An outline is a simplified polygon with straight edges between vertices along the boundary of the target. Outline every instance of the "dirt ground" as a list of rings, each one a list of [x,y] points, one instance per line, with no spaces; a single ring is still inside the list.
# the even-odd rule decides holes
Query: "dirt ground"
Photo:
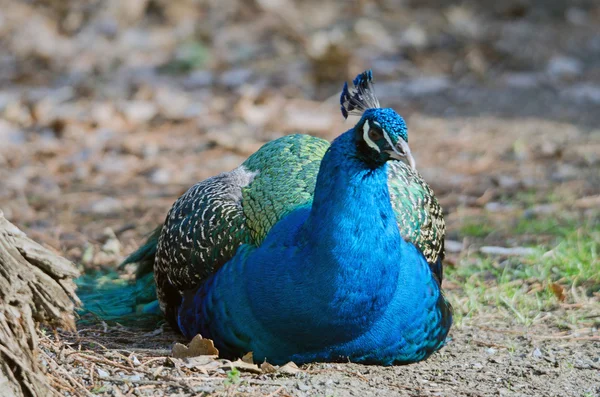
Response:
[[[557,237],[551,230],[517,232],[528,219],[570,219],[600,230],[600,6],[595,0],[427,1],[358,1],[354,2],[261,0],[191,1],[141,0],[128,2],[80,0],[33,2],[0,0],[0,207],[7,218],[34,239],[58,251],[86,271],[116,266],[163,219],[173,201],[197,180],[234,168],[265,142],[287,133],[303,132],[331,139],[346,129],[336,103],[343,83],[365,68],[373,68],[381,104],[395,108],[408,121],[410,145],[420,172],[433,188],[445,209],[449,239],[446,267],[459,271],[481,247],[552,247]],[[390,368],[349,364],[318,364],[263,373],[254,367],[232,372],[230,363],[213,359],[177,359],[169,357],[177,336],[167,329],[139,330],[101,324],[81,325],[78,334],[43,331],[41,358],[56,388],[65,395],[209,395],[234,396],[600,396],[600,292],[582,281],[565,286],[566,296],[525,321],[500,302],[471,310],[469,290],[453,281],[444,285],[458,317],[447,346],[424,363]],[[503,258],[492,257],[491,262],[502,265]]]

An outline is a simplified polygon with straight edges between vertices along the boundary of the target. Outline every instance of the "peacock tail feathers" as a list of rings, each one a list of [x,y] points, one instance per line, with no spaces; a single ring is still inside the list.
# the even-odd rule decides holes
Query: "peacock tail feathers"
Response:
[[[81,317],[80,322],[84,324],[97,319],[109,322],[118,322],[123,325],[130,325],[154,327],[158,323],[164,319],[156,301],[156,291],[153,274],[149,273],[139,276],[132,280],[128,280],[115,270],[85,274],[76,280],[78,297],[82,300],[83,308],[79,312]]]

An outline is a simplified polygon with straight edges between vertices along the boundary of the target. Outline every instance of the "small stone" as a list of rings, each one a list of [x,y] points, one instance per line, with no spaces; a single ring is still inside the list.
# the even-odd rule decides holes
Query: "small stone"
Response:
[[[172,175],[171,171],[165,168],[160,168],[158,169],[157,169],[153,172],[152,173],[150,177],[151,182],[158,185],[165,185],[170,183],[172,179]]]
[[[155,94],[155,100],[159,108],[161,115],[167,118],[175,120],[184,119],[189,116],[187,110],[191,103],[191,100],[185,92],[178,91],[168,88],[159,88]]]
[[[462,252],[463,248],[463,243],[458,241],[450,240],[446,240],[444,244],[444,245],[446,252],[457,253]]]
[[[311,387],[305,383],[303,382],[298,382],[296,386],[297,386],[298,389],[302,391],[306,391],[310,390]]]
[[[518,88],[532,88],[538,86],[540,80],[538,74],[534,73],[527,73],[523,72],[521,73],[509,73],[504,76],[504,80],[507,85],[511,87]]]
[[[484,367],[483,364],[479,363],[480,362],[476,362],[472,364],[472,367],[475,369],[482,369]]]
[[[568,22],[574,25],[584,25],[589,21],[588,12],[580,8],[576,7],[571,7],[566,11],[565,15]]]
[[[109,377],[110,373],[105,370],[101,368],[97,368],[97,372],[100,377]]]
[[[11,145],[17,145],[21,144],[25,142],[25,135],[23,131],[12,125],[12,124],[5,120],[0,119],[0,142],[2,142],[2,145],[0,145],[0,149],[2,149],[6,146]]]
[[[114,232],[111,228],[107,228],[104,230],[104,234],[107,238],[106,242],[102,245],[102,252],[113,255],[119,255],[121,250],[121,245],[117,237]]]
[[[140,374],[135,374],[131,375],[125,375],[120,378],[125,379],[132,381],[132,382],[139,381],[143,378],[142,377]]]
[[[253,73],[250,69],[239,68],[226,71],[219,76],[219,83],[229,88],[235,88],[240,86],[249,81],[249,80]]]
[[[581,83],[574,86],[562,92],[562,96],[563,95],[580,103],[600,104],[600,85],[597,85],[585,83]]]
[[[372,19],[360,18],[356,23],[354,28],[358,37],[364,42],[385,51],[394,51],[396,47],[394,41],[390,36],[388,32],[378,21]]]
[[[106,197],[96,201],[91,204],[90,211],[97,214],[104,214],[104,215],[113,213],[118,212],[122,209],[123,205],[120,200],[112,197]]]
[[[500,175],[494,178],[494,179],[497,184],[502,188],[506,190],[514,189],[518,187],[520,183],[519,180],[509,175]]]
[[[184,88],[191,90],[200,88],[204,88],[212,85],[214,78],[213,73],[209,71],[205,70],[197,70],[190,73],[187,78],[183,81]]]
[[[426,47],[428,43],[428,38],[427,33],[424,28],[416,24],[412,24],[404,31],[400,38],[400,45],[417,48],[417,49]]]
[[[480,252],[488,255],[509,256],[525,256],[532,255],[536,252],[534,248],[520,247],[516,247],[508,248],[504,247],[488,246],[484,246],[480,248]]]
[[[91,117],[94,122],[100,126],[104,126],[109,125],[113,120],[115,116],[115,111],[113,106],[109,103],[98,103],[91,106]]]
[[[583,66],[582,62],[577,59],[572,57],[562,56],[556,56],[551,58],[546,68],[547,73],[553,77],[560,78],[564,78],[573,77],[577,76],[581,74],[583,70]]]
[[[149,121],[156,116],[158,112],[158,108],[154,103],[147,101],[137,100],[139,101],[130,101],[125,103],[121,105],[121,110],[128,121],[134,124],[141,124],[145,123]]]
[[[533,352],[532,353],[532,357],[537,358],[535,359],[540,359],[544,356],[539,348],[535,348]]]

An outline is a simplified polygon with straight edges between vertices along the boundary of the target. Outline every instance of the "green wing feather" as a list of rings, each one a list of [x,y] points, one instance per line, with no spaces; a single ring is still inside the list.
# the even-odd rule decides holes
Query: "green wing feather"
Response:
[[[246,160],[243,165],[252,171],[259,172],[249,186],[243,189],[243,206],[246,217],[246,225],[250,232],[254,244],[259,245],[269,231],[281,218],[297,208],[308,205],[312,202],[317,175],[319,171],[320,163],[329,145],[329,141],[306,135],[299,134],[286,136],[268,143]]]

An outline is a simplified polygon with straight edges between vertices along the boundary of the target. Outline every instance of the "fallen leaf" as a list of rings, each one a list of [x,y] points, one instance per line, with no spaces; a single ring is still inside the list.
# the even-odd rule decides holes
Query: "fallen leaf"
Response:
[[[253,352],[249,352],[245,354],[241,359],[243,361],[250,364],[254,364],[253,356]]]
[[[278,373],[288,375],[294,375],[297,373],[302,372],[295,363],[290,361],[284,365],[279,368]]]
[[[172,353],[173,358],[183,358],[200,356],[207,355],[217,355],[219,354],[218,350],[214,347],[213,341],[209,339],[203,339],[201,335],[199,334],[195,336],[187,347],[183,344],[177,343],[173,346]]]
[[[556,296],[559,301],[564,302],[566,298],[564,287],[557,283],[551,283],[549,286],[554,295]]]
[[[261,371],[264,373],[273,373],[277,372],[277,368],[271,364],[265,361],[260,366]]]
[[[223,369],[230,368],[232,369],[235,368],[241,371],[254,373],[258,374],[262,373],[261,369],[255,364],[250,364],[239,359],[233,362],[228,362],[219,367]]]

